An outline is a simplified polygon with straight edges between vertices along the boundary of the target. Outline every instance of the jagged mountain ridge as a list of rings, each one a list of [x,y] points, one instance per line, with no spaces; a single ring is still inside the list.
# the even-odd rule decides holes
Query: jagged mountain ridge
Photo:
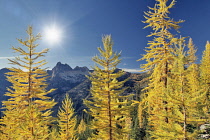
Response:
[[[58,62],[55,67],[51,70],[47,70],[49,77],[47,81],[48,85],[48,89],[50,89],[55,88],[56,90],[48,95],[57,102],[57,105],[53,108],[54,114],[55,116],[57,113],[57,111],[61,103],[64,98],[66,93],[70,94],[69,95],[72,99],[74,103],[74,107],[76,111],[80,114],[85,107],[83,104],[83,99],[88,98],[90,95],[89,90],[91,86],[91,83],[86,76],[88,74],[93,71],[89,70],[86,66],[82,67],[77,66],[73,69],[67,64],[63,64],[60,62]],[[120,80],[127,79],[125,78],[131,77],[125,84],[125,86],[129,87],[127,91],[129,93],[133,93],[135,92],[133,87],[134,87],[138,80],[144,78],[144,74],[132,74],[126,71],[125,75],[118,79]],[[11,86],[11,83],[10,83],[6,80],[5,73],[10,71],[9,70],[5,68],[0,70],[0,101],[8,99],[8,97],[4,96],[5,92],[7,91],[6,88],[7,87]]]
[[[78,85],[80,83],[87,79],[85,75],[89,75],[90,70],[86,67],[81,67],[77,66],[73,69],[67,64],[63,64],[60,62],[58,62],[54,68],[50,71],[49,69],[48,72],[48,73],[50,77],[48,80],[49,86],[49,88],[54,88],[58,89],[62,93],[67,91]]]

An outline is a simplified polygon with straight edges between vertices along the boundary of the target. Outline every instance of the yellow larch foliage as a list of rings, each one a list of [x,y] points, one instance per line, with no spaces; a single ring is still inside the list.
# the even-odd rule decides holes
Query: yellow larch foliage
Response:
[[[206,105],[207,103],[206,113],[208,121],[206,122],[209,123],[210,121],[210,45],[209,41],[207,41],[204,52],[203,53],[203,54],[200,66],[201,85],[202,89],[203,89],[207,92],[205,100]]]
[[[209,60],[210,56],[210,45],[209,41],[207,41],[204,52],[203,51],[202,61],[201,59],[201,64],[200,68],[201,72],[202,81],[207,84],[208,83],[210,83],[210,64],[209,66],[210,62],[210,58]]]
[[[51,113],[50,109],[56,104],[50,97],[45,96],[55,90],[53,89],[46,91],[47,85],[46,80],[48,76],[45,68],[41,67],[46,64],[45,60],[39,59],[44,56],[44,54],[48,52],[48,49],[45,49],[40,52],[35,51],[38,45],[34,43],[41,38],[41,35],[39,34],[35,36],[33,34],[33,30],[31,26],[26,30],[28,37],[24,42],[22,39],[18,39],[18,42],[26,48],[12,47],[13,51],[20,54],[14,59],[9,59],[10,63],[13,65],[12,68],[8,68],[11,72],[7,72],[7,80],[12,83],[11,87],[7,88],[8,92],[4,95],[11,97],[7,101],[3,101],[3,105],[5,109],[3,118],[1,120],[1,124],[5,127],[1,128],[1,129],[5,136],[9,139],[33,140],[40,139],[46,139],[48,136],[48,127],[51,122]]]
[[[171,112],[168,116],[170,121],[168,124],[162,125],[162,132],[156,133],[158,138],[167,139],[187,140],[188,139],[196,139],[198,135],[198,130],[189,131],[187,127],[190,125],[196,127],[200,124],[204,122],[203,115],[205,105],[203,101],[204,101],[206,94],[204,90],[200,88],[198,66],[194,63],[188,59],[188,56],[192,56],[196,52],[193,48],[191,51],[189,47],[190,52],[187,57],[186,53],[187,54],[184,50],[184,43],[179,43],[176,49],[176,55],[173,66],[171,70],[171,78],[168,79],[168,89],[167,87],[168,92],[167,97],[168,101],[168,105],[167,105]],[[186,68],[186,63],[192,63]]]
[[[62,107],[60,107],[58,114],[58,124],[60,128],[59,135],[59,139],[64,140],[75,140],[77,139],[76,136],[75,137],[77,131],[75,130],[76,124],[77,122],[76,117],[74,112],[73,103],[69,97],[69,96],[70,95],[66,94],[65,98],[62,102]]]
[[[177,30],[181,27],[177,24],[184,22],[183,20],[177,21],[172,20],[168,15],[170,13],[169,10],[171,8],[175,5],[175,0],[173,0],[170,2],[167,0],[156,0],[157,2],[153,8],[149,7],[149,11],[145,13],[146,21],[143,22],[149,24],[144,28],[151,27],[153,31],[148,37],[154,37],[153,40],[148,42],[149,47],[146,47],[146,54],[139,60],[144,60],[148,63],[140,65],[143,71],[147,71],[152,72],[148,86],[144,89],[145,93],[144,98],[140,101],[139,112],[139,119],[141,123],[143,118],[142,114],[146,113],[148,117],[148,132],[154,131],[151,133],[151,137],[156,136],[155,132],[162,131],[161,125],[164,123],[169,123],[169,118],[167,117],[170,113],[170,109],[167,105],[168,103],[166,94],[167,94],[168,79],[170,75],[170,71],[172,67],[174,59],[174,46],[173,44],[179,40],[183,40],[184,38],[179,39],[174,37],[174,35],[170,32],[173,30]]]
[[[96,66],[93,68],[94,72],[90,74],[89,79],[91,80],[92,86],[90,90],[92,96],[90,100],[84,100],[85,104],[90,109],[87,111],[93,118],[93,120],[90,127],[95,131],[90,140],[97,140],[101,139],[105,140],[117,140],[122,139],[128,136],[130,129],[126,123],[128,123],[127,119],[129,118],[129,103],[128,96],[124,96],[120,95],[126,90],[122,87],[127,80],[121,81],[116,80],[124,74],[124,72],[116,68],[120,61],[119,56],[120,58],[120,53],[114,52],[112,47],[113,43],[112,39],[110,35],[107,35],[102,38],[103,48],[99,47],[100,56],[93,57],[93,61],[102,67]]]
[[[84,123],[84,119],[81,119],[81,120],[77,129],[79,134],[84,133],[86,130],[86,126],[87,128],[85,121]]]
[[[187,49],[188,47],[187,55],[188,63],[191,64],[196,63],[194,62],[198,59],[197,58],[195,54],[197,51],[198,50],[194,48],[196,47],[194,46],[192,38],[190,38],[188,42]]]

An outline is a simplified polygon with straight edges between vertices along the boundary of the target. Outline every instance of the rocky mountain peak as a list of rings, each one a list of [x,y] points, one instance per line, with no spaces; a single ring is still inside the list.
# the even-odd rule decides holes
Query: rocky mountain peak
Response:
[[[80,112],[80,114],[85,107],[82,103],[84,98],[88,98],[90,96],[89,91],[91,84],[90,80],[86,77],[92,70],[88,70],[88,68],[84,66],[85,67],[82,67],[78,66],[73,69],[67,64],[63,64],[60,62],[58,62],[55,67],[51,70],[47,70],[48,75],[49,73],[49,77],[47,80],[48,86],[47,90],[52,89],[56,89],[56,90],[48,95],[49,96],[53,98],[58,104],[53,108],[54,114],[55,115],[58,110],[59,106],[61,106],[63,98],[64,97],[66,93],[68,93],[72,99],[75,105],[76,113]],[[10,97],[6,96],[3,95],[7,92],[7,87],[8,87],[12,86],[10,82],[6,80],[5,73],[9,72],[9,70],[5,68],[4,69],[0,69],[0,109],[2,106],[1,101],[6,100]],[[133,88],[136,82],[139,86],[139,81],[141,81],[144,77],[145,79],[145,74],[135,74],[126,73],[125,75],[120,78],[119,79],[119,80],[123,80],[129,78],[127,77],[132,77],[125,84],[125,86]],[[147,81],[142,84],[140,88],[146,87],[147,85]],[[133,90],[129,88],[130,92],[134,91]]]
[[[58,75],[59,73],[68,72],[66,71],[70,71],[73,69],[67,64],[63,64],[60,62],[58,62],[54,68],[52,70],[52,78],[56,77],[56,75]]]
[[[72,70],[77,71],[86,72],[90,70],[86,67],[87,66],[81,67],[77,66]]]
[[[80,82],[85,80],[86,78],[86,76],[84,76],[89,74],[89,70],[86,66],[82,67],[77,66],[73,69],[67,64],[63,64],[60,62],[58,62],[54,68],[53,68],[51,72],[48,71],[48,74],[51,74],[51,76],[50,80],[53,81],[60,81],[60,83],[63,81],[68,81],[67,84],[73,86],[73,82],[74,84],[76,83],[80,83]]]
[[[53,67],[52,71],[56,72],[60,71],[59,72],[71,71],[73,69],[67,64],[63,64],[60,62],[58,62],[54,68]]]

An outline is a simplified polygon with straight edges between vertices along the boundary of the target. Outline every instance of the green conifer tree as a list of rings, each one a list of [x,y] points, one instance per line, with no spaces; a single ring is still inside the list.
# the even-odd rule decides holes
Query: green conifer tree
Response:
[[[120,53],[113,52],[113,42],[110,35],[107,35],[102,38],[104,48],[99,47],[98,49],[100,53],[100,57],[98,56],[93,57],[93,61],[100,65],[103,69],[98,66],[93,67],[94,72],[90,74],[89,79],[91,80],[92,86],[90,90],[92,96],[90,100],[85,100],[85,104],[89,109],[88,113],[94,117],[93,122],[92,120],[91,128],[95,130],[95,133],[93,134],[91,139],[94,140],[100,139],[115,140],[122,139],[129,134],[130,128],[126,124],[126,120],[129,119],[129,105],[128,107],[129,102],[126,96],[121,95],[126,89],[122,87],[127,80],[120,81],[116,80],[124,74],[124,72],[116,69],[117,66],[120,62]]]
[[[46,89],[47,85],[46,81],[47,77],[47,73],[45,68],[41,67],[46,64],[45,60],[40,60],[40,58],[44,56],[44,54],[48,52],[48,49],[45,49],[40,52],[36,52],[37,44],[34,43],[41,38],[41,35],[39,34],[35,36],[33,35],[33,31],[30,25],[27,30],[28,37],[24,42],[22,39],[18,39],[18,42],[26,48],[16,47],[11,47],[15,51],[21,55],[13,59],[9,59],[10,63],[14,66],[8,70],[12,71],[7,73],[7,80],[12,83],[12,86],[7,89],[8,91],[5,95],[11,97],[7,101],[3,101],[3,106],[7,110],[3,112],[4,116],[1,120],[1,124],[5,126],[1,129],[8,139],[20,139],[24,140],[46,139],[48,136],[48,127],[52,120],[50,115],[53,112],[49,110],[55,105],[55,102],[49,97],[45,96],[55,90],[52,89],[48,91]]]

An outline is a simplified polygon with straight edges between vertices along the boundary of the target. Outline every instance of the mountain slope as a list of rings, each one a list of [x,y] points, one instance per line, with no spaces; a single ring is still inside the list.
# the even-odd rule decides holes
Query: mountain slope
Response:
[[[83,104],[83,100],[84,98],[88,98],[90,95],[89,90],[91,86],[91,82],[87,79],[86,75],[89,75],[90,70],[86,67],[81,67],[77,66],[73,69],[67,64],[63,64],[59,61],[52,70],[48,70],[49,77],[47,82],[49,83],[48,89],[55,88],[56,90],[48,95],[53,98],[57,103],[57,104],[53,109],[54,113],[52,114],[56,115],[58,109],[61,104],[61,103],[64,98],[66,93],[68,93],[71,98],[72,98],[76,112],[80,114],[85,107]],[[128,87],[126,94],[130,94],[132,93],[136,94],[136,88],[141,88],[146,85],[144,84],[143,84],[139,86],[139,81],[141,81],[145,76],[146,75],[142,73],[136,74],[134,74],[126,72],[125,75],[118,79],[119,80],[123,80],[127,78],[129,78],[129,79],[125,84],[126,87]],[[6,87],[8,87],[12,84],[7,81],[6,80],[5,73],[10,71],[9,70],[4,68],[0,70],[0,101],[8,99],[9,98],[3,95],[6,91]]]

